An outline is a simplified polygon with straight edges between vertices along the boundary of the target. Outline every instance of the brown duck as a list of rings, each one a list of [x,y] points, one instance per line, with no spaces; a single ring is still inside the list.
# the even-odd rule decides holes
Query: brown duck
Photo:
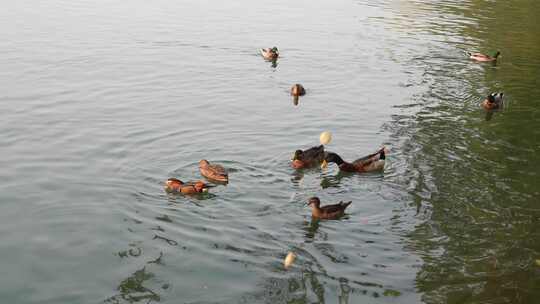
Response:
[[[311,197],[308,202],[308,206],[311,206],[312,212],[312,217],[320,219],[337,219],[344,215],[345,210],[351,203],[351,201],[345,203],[341,201],[337,204],[322,206],[320,206],[320,201],[318,197]]]
[[[199,162],[199,167],[201,175],[209,179],[225,183],[228,182],[228,174],[224,168],[220,165],[215,164],[211,164],[206,160],[204,159]]]
[[[208,185],[201,181],[189,182],[185,183],[178,179],[174,178],[169,178],[165,184],[165,190],[168,192],[187,194],[194,194],[208,192]]]
[[[300,84],[296,84],[292,86],[291,91],[291,96],[292,96],[296,97],[305,95],[306,92],[304,87]]]
[[[274,48],[264,48],[260,50],[261,54],[265,60],[272,61],[276,61],[279,56],[279,52],[277,47],[272,47]]]
[[[384,147],[375,153],[366,156],[356,160],[351,163],[344,161],[338,154],[331,152],[326,153],[325,158],[322,164],[322,168],[326,167],[327,163],[336,163],[340,170],[348,172],[367,172],[383,170],[384,168],[386,155],[385,154],[385,149]]]
[[[307,168],[320,165],[323,161],[325,156],[324,148],[323,144],[319,146],[315,147],[305,150],[296,150],[292,159],[292,164],[291,164],[293,168],[298,169]]]
[[[298,103],[299,97],[305,95],[305,91],[304,87],[300,84],[296,84],[292,86],[290,94],[293,96],[293,103],[294,105],[298,105]]]

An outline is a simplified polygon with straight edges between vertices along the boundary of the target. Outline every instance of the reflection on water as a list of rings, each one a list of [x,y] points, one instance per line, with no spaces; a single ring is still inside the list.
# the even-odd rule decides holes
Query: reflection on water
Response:
[[[104,303],[113,303],[117,304],[124,303],[139,303],[137,302],[150,303],[160,301],[160,296],[149,288],[144,286],[143,287],[143,283],[153,278],[154,274],[147,271],[146,266],[141,269],[136,271],[130,276],[121,282],[118,287],[119,295],[114,296],[105,300]],[[166,289],[167,288],[164,284],[163,288]]]

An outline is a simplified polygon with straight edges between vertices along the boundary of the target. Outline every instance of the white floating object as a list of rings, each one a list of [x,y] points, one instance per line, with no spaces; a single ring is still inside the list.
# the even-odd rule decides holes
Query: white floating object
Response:
[[[332,137],[331,133],[327,131],[320,133],[320,143],[323,145],[325,145],[331,142]]]
[[[289,252],[286,257],[284,261],[284,265],[285,269],[287,269],[293,264],[296,257],[296,256],[293,252]]]

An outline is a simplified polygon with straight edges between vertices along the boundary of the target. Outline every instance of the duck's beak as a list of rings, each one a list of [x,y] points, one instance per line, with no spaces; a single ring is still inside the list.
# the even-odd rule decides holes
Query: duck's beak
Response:
[[[328,162],[325,160],[324,159],[321,165],[321,169],[326,169],[328,166]]]

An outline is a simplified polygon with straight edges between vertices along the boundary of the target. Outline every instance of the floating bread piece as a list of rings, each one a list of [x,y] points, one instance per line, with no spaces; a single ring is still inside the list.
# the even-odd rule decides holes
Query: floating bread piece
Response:
[[[320,133],[320,143],[323,145],[325,145],[331,142],[332,137],[331,133],[327,131]]]
[[[289,252],[286,257],[284,261],[284,265],[285,269],[287,269],[293,264],[296,257],[296,254],[292,252]]]

